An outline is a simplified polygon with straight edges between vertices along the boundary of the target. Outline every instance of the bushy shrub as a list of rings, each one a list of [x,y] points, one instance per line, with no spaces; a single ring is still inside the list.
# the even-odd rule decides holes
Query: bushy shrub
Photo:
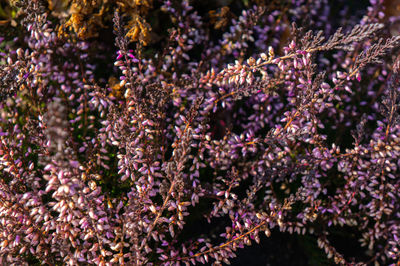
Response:
[[[368,3],[353,1],[273,1],[267,4],[255,0],[219,1],[156,0],[114,1],[21,0],[2,5],[0,76],[0,260],[2,265],[44,264],[149,265],[186,265],[200,263],[228,263],[240,248],[260,241],[261,234],[285,232],[307,235],[337,264],[397,264],[400,258],[400,138],[399,109],[400,66],[398,25],[400,21],[384,1],[372,0]],[[332,239],[339,227],[358,243],[362,256],[345,255]]]

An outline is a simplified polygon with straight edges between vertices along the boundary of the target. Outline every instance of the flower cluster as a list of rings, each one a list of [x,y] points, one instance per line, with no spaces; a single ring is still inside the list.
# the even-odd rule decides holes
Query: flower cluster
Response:
[[[386,10],[384,0],[371,0],[365,10],[341,0],[334,5],[328,0],[311,1],[299,0],[261,4],[257,1],[208,1],[170,0],[116,1],[117,10],[107,1],[58,1],[22,0],[8,3],[14,13],[8,18],[0,44],[0,265],[28,265],[38,263],[53,265],[187,265],[201,263],[228,264],[241,248],[270,236],[286,233],[309,236],[332,263],[358,265],[374,263],[393,264],[400,263],[400,98],[400,36],[397,31],[400,15]],[[340,230],[347,232],[352,241],[358,242],[356,250],[344,250],[336,240]],[[103,36],[113,36],[114,42],[107,41]]]

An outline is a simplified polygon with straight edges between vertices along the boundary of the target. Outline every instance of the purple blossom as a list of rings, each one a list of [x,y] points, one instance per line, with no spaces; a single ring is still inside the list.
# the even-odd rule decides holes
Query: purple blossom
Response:
[[[115,47],[98,38],[84,40],[65,38],[56,32],[57,15],[36,1],[22,1],[18,5],[28,12],[24,18],[15,18],[20,34],[12,31],[0,38],[0,172],[0,264],[26,264],[39,262],[44,264],[157,265],[228,263],[236,254],[238,249],[280,232],[309,236],[332,261],[338,264],[398,263],[400,226],[400,132],[399,115],[400,59],[396,55],[400,39],[387,25],[397,22],[399,17],[387,17],[382,1],[370,1],[371,6],[359,14],[343,1],[337,1],[343,9],[337,15],[328,0],[310,1],[289,2],[283,7],[257,6],[247,7],[242,1],[205,12],[192,1],[162,1],[149,12],[169,21],[163,25],[153,24],[154,39],[147,48],[126,38],[125,14],[116,13],[108,29],[115,33]],[[331,240],[338,228],[355,230],[364,257],[350,256]],[[194,220],[217,225],[208,232],[201,227],[188,234]]]

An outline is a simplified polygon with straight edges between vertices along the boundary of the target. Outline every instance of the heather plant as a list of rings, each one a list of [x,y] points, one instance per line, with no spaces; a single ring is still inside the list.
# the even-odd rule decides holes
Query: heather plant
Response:
[[[287,233],[308,236],[328,259],[328,263],[355,265],[375,264],[392,265],[400,264],[400,116],[400,66],[398,25],[399,17],[385,10],[385,1],[372,0],[360,7],[344,1],[273,1],[267,4],[256,1],[94,1],[20,1],[8,1],[7,10],[14,10],[0,32],[0,264],[9,265],[45,264],[50,265],[152,265],[229,264],[241,248],[259,243],[262,238]],[[349,241],[358,241],[357,250],[345,250],[335,240],[340,230],[348,234]]]

